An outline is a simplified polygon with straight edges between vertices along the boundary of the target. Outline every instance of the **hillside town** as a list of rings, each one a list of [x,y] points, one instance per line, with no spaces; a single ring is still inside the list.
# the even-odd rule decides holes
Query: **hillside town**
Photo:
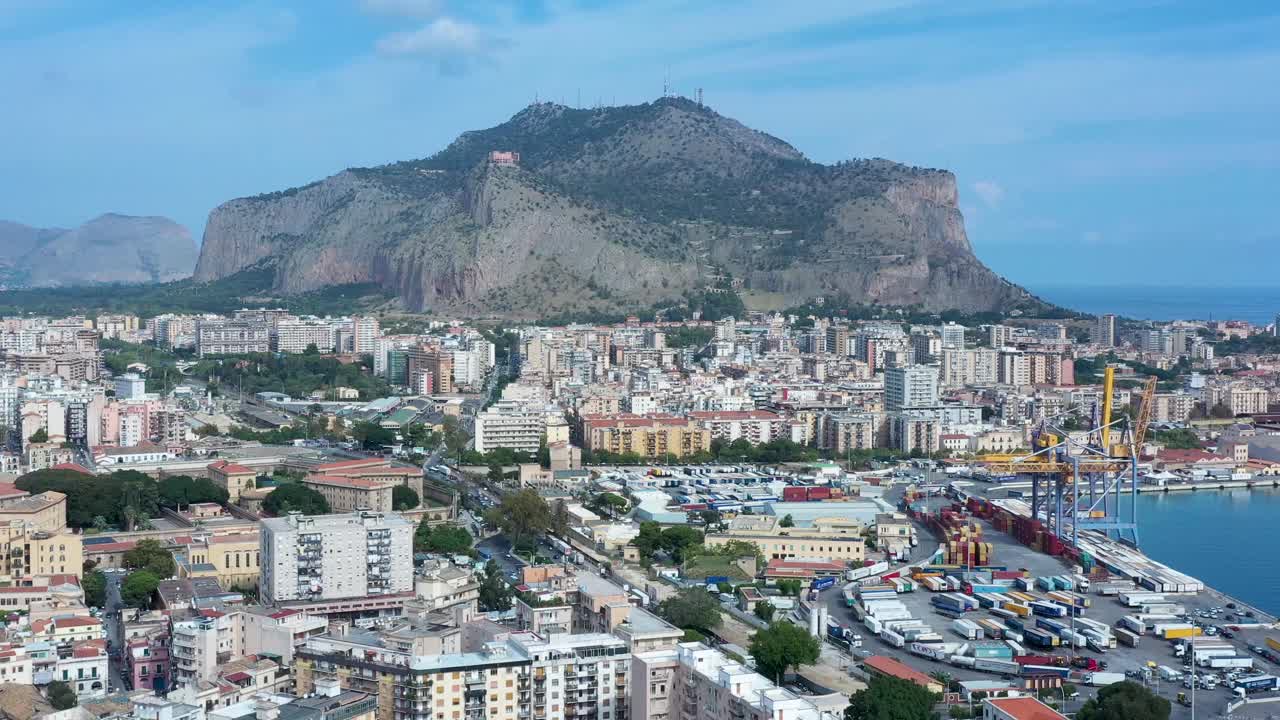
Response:
[[[1133,444],[1132,471],[1115,493],[1280,485],[1280,325],[1215,322],[1140,323],[1109,315],[1089,319],[913,322],[896,316],[853,321],[839,311],[538,327],[377,316],[302,317],[281,309],[246,309],[227,315],[11,317],[0,320],[0,523],[2,527],[0,706],[15,719],[316,720],[861,719],[858,696],[913,689],[929,713],[939,702],[952,717],[1048,720],[1082,707],[1103,686],[1133,678],[1178,704],[1197,691],[1229,699],[1280,690],[1280,648],[1260,610],[1219,602],[1205,585],[1099,534],[1065,545],[1066,527],[1038,514],[1039,487],[1008,459],[1043,453],[1047,437],[1093,448],[1111,427]]]

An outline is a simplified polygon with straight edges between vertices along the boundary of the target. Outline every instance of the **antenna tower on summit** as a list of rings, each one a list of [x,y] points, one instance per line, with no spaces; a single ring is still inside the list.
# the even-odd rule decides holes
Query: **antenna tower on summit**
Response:
[[[696,89],[696,102],[699,107],[703,107],[703,89],[700,87]]]

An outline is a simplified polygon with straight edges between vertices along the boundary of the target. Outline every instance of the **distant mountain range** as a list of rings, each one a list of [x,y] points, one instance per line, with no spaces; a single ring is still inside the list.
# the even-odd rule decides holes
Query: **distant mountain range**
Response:
[[[184,227],[164,217],[139,217],[114,214],[104,214],[74,229],[36,228],[0,220],[0,283],[8,287],[56,287],[114,283],[159,283],[190,277],[197,258],[197,250],[190,232]]]
[[[398,296],[407,309],[534,319],[564,312],[659,307],[730,289],[780,307],[842,293],[859,302],[940,310],[1040,312],[1047,304],[995,274],[975,257],[966,236],[953,174],[876,159],[825,165],[809,161],[791,145],[683,98],[665,98],[638,106],[577,109],[546,103],[532,105],[497,127],[465,133],[436,156],[373,168],[353,168],[303,187],[224,203],[210,214],[193,280],[208,283],[248,270],[271,272],[273,292],[291,294],[356,283],[373,283]]]

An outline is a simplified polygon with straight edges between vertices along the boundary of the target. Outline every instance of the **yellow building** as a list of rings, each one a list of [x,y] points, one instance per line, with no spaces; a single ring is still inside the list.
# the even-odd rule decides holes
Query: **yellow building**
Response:
[[[72,575],[78,578],[82,576],[83,550],[80,538],[68,532],[53,533],[38,529],[23,521],[13,520],[0,527],[0,575],[4,581],[14,582],[37,575]]]
[[[237,503],[242,493],[246,490],[254,488],[257,472],[251,468],[224,460],[219,460],[207,466],[210,479],[228,492],[230,503]]]
[[[595,416],[584,418],[584,436],[588,449],[595,451],[605,451],[618,454],[633,453],[643,457],[667,457],[678,458],[701,452],[709,452],[711,444],[711,431],[686,418],[668,415],[643,415]]]
[[[65,494],[54,491],[48,491],[34,495],[28,495],[21,491],[17,491],[20,497],[7,497],[0,501],[0,524],[6,524],[12,521],[21,521],[27,523],[35,529],[53,533],[66,530],[66,511],[67,499]]]
[[[226,535],[201,536],[193,537],[185,547],[175,552],[175,559],[179,565],[178,577],[214,577],[223,589],[235,587],[257,587],[260,573],[260,553],[259,534],[254,532]]]
[[[320,493],[326,500],[332,513],[347,513],[354,512],[358,509],[387,513],[393,511],[393,487],[401,483],[397,481],[321,475],[312,475],[301,481],[304,485]]]
[[[861,563],[865,557],[865,541],[862,534],[864,529],[859,522],[835,518],[817,518],[811,528],[783,527],[780,518],[769,516],[751,516],[743,515],[734,519],[727,530],[721,533],[706,534],[705,546],[716,547],[736,540],[754,543],[767,560],[823,559],[836,562]]]

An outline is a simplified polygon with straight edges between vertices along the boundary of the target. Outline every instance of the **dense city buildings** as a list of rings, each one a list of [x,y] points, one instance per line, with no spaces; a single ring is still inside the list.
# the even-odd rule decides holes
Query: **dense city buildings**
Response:
[[[315,516],[290,515],[263,521],[261,538],[262,596],[269,602],[336,600],[409,592],[413,590],[412,551],[413,526],[398,515],[372,512]]]

